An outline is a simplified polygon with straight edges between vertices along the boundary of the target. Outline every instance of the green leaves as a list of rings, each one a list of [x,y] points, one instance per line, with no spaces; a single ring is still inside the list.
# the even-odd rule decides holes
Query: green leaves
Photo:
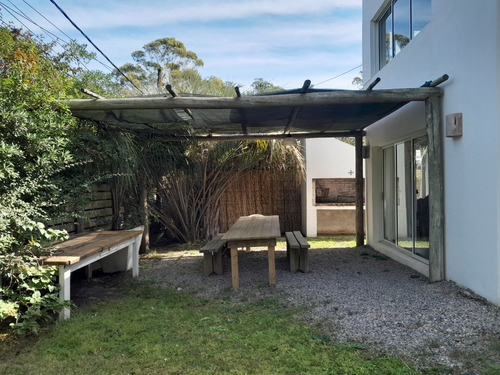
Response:
[[[59,100],[64,99],[75,83],[74,74],[78,71],[71,68],[71,62],[84,54],[80,47],[73,45],[61,55],[52,54],[52,46],[38,41],[32,35],[12,33],[8,28],[0,28],[0,228],[0,320],[8,319],[14,329],[37,331],[39,322],[50,318],[50,314],[61,308],[56,292],[55,269],[38,265],[37,258],[52,242],[65,239],[68,233],[47,228],[42,222],[59,211],[64,211],[65,203],[69,201],[70,193],[66,188],[74,178],[69,172],[77,161],[72,151],[72,139],[77,122]]]

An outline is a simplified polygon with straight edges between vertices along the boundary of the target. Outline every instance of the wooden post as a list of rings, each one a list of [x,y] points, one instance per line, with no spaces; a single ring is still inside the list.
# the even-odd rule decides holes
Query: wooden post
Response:
[[[355,149],[356,163],[355,167],[356,171],[355,175],[356,195],[356,246],[364,246],[364,212],[363,175],[363,148],[362,144],[363,140],[363,135],[355,135]]]
[[[430,97],[425,101],[426,123],[426,130],[428,139],[429,151],[429,238],[430,245],[429,254],[429,278],[431,282],[443,281],[445,277],[444,252],[444,180],[443,155],[443,132],[441,120],[441,105],[439,97]]]

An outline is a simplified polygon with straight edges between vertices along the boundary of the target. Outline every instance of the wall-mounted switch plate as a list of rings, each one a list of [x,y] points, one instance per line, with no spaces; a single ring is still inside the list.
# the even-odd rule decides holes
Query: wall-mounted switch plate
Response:
[[[446,115],[446,137],[461,137],[463,134],[463,114],[461,113],[452,113],[454,114],[450,114]]]

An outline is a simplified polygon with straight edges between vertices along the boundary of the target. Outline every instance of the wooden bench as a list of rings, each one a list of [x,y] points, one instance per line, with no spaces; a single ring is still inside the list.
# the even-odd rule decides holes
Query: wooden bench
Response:
[[[139,249],[143,233],[143,226],[131,230],[115,231],[105,231],[85,233],[81,234],[61,243],[54,245],[56,249],[53,255],[44,257],[41,259],[44,265],[58,266],[59,270],[59,282],[60,286],[59,299],[62,301],[70,301],[71,273],[74,271],[87,266],[95,262],[103,261],[107,257],[114,257],[113,262],[118,264],[122,270],[132,269],[133,277],[137,277],[139,273],[138,261],[139,257]],[[65,308],[60,312],[59,319],[64,320],[70,318],[70,308]]]
[[[222,239],[223,233],[216,236],[211,240],[203,247],[199,251],[204,254],[203,264],[204,274],[205,276],[209,276],[211,273],[222,274],[223,272],[222,256],[224,251],[226,248],[226,241]]]
[[[305,273],[309,272],[308,249],[309,251],[310,246],[306,240],[305,240],[300,231],[294,231],[292,232],[287,232],[285,233],[287,244],[287,257],[289,260],[290,268],[290,272],[295,272],[300,269],[301,271]]]

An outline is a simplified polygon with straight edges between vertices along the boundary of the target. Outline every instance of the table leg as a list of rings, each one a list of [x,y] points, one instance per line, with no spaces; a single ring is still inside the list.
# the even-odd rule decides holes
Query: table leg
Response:
[[[60,265],[59,268],[59,285],[60,283],[59,299],[61,302],[70,300],[71,270],[66,269],[64,265]],[[70,307],[64,307],[59,314],[59,321],[65,320],[70,318]]]
[[[231,265],[232,279],[232,283],[233,289],[238,289],[239,287],[239,279],[238,258],[238,249],[236,248],[231,248]]]
[[[275,259],[275,246],[268,246],[268,256],[269,276],[269,284],[271,285],[275,285],[276,283]]]

